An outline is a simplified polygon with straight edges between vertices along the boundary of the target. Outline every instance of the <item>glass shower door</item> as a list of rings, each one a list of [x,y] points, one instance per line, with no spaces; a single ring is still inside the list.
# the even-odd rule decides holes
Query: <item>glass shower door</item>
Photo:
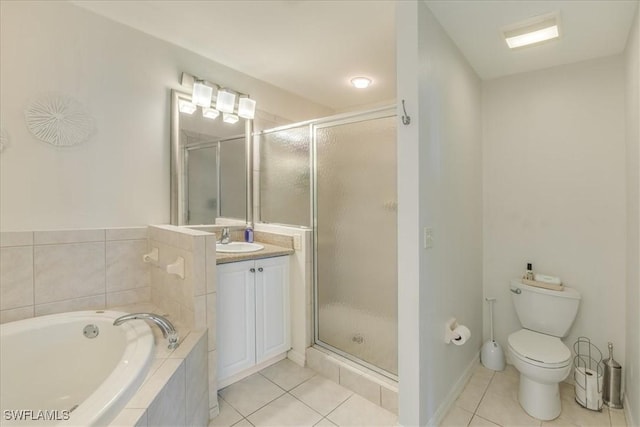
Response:
[[[397,259],[396,119],[394,112],[388,110],[373,117],[369,116],[315,125],[314,152],[315,164],[314,183],[316,295],[316,342],[392,377],[397,375]]]

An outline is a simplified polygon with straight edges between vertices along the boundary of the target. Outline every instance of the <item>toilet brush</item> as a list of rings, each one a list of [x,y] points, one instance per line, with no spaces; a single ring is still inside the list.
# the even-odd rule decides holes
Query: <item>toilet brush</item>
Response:
[[[481,352],[481,363],[488,368],[497,371],[502,371],[505,367],[505,359],[503,350],[499,343],[496,342],[494,338],[493,323],[493,304],[497,298],[490,297],[484,299],[489,303],[490,315],[490,329],[491,333],[490,340],[483,345]]]

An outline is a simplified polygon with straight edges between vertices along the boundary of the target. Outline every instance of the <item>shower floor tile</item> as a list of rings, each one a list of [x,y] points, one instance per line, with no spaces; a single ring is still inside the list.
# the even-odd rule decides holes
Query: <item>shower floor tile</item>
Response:
[[[475,372],[465,387],[460,396],[441,423],[440,427],[497,426],[509,427],[514,426],[535,426],[542,427],[551,426],[584,427],[589,426],[608,427],[627,426],[623,410],[609,409],[605,404],[601,412],[584,409],[575,402],[574,386],[566,383],[560,383],[560,393],[562,401],[562,411],[559,417],[551,421],[543,421],[530,417],[522,408],[518,402],[519,373],[509,364],[503,372],[494,372],[478,365]]]
[[[219,391],[220,415],[209,422],[209,427],[294,426],[397,426],[398,420],[396,415],[370,402],[349,390],[322,377],[286,359],[243,380],[229,386]]]

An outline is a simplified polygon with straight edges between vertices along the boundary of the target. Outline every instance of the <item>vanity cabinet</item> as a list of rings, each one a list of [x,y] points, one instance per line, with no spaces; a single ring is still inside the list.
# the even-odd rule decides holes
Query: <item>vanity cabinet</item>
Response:
[[[243,377],[242,373],[252,373],[251,368],[259,367],[263,363],[290,350],[289,289],[289,256],[263,259],[221,264],[217,268],[217,319],[216,323],[217,361],[217,374],[219,387],[223,387]]]

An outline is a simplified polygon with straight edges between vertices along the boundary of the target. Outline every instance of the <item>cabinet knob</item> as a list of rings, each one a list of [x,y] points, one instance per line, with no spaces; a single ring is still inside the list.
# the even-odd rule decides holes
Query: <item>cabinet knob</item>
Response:
[[[258,270],[259,272],[263,272],[263,268],[261,267],[259,267]]]
[[[250,268],[250,270],[248,270],[252,273],[255,273],[255,268]]]

